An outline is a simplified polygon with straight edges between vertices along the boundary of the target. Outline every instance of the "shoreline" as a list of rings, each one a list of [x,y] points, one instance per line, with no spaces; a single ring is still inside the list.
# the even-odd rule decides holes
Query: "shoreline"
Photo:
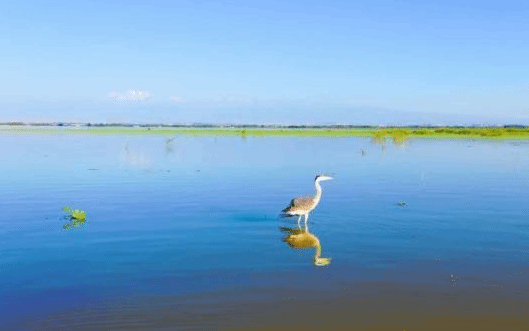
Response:
[[[100,135],[123,135],[146,136],[224,136],[231,137],[236,136],[245,138],[250,137],[309,137],[339,138],[356,137],[371,138],[382,141],[389,138],[397,142],[415,138],[438,139],[464,139],[487,140],[529,140],[529,128],[477,127],[440,127],[436,128],[426,127],[361,128],[332,128],[328,127],[320,128],[243,128],[213,127],[209,128],[193,127],[100,127],[93,126],[85,127],[67,126],[63,127],[13,126],[0,125],[0,134],[77,134]]]

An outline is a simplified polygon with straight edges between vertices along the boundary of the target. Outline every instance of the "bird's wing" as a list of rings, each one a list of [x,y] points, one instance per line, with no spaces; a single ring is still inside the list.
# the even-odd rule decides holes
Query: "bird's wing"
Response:
[[[290,205],[282,211],[285,212],[297,210],[307,210],[311,208],[314,202],[314,198],[309,196],[307,197],[300,197],[292,199]]]

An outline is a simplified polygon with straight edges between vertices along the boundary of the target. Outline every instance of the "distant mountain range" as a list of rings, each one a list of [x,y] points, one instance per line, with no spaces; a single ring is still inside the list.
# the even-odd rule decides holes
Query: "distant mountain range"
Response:
[[[220,108],[215,111],[196,109],[181,110],[178,115],[183,119],[178,122],[195,123],[207,123],[218,124],[222,123],[243,124],[252,123],[274,125],[339,125],[400,126],[411,126],[415,125],[426,126],[490,126],[512,124],[529,125],[529,115],[522,117],[506,116],[502,114],[498,116],[485,116],[477,115],[429,113],[414,111],[392,110],[380,108],[341,106],[330,106],[320,105],[313,108],[301,105],[290,105],[289,107],[269,106],[250,108],[243,107],[239,108]],[[156,122],[169,122],[165,120]]]
[[[304,105],[293,105],[286,106],[272,106],[268,105],[261,107],[250,106],[232,107],[222,107],[214,109],[195,107],[189,107],[178,109],[159,107],[154,111],[147,107],[140,113],[129,112],[128,116],[118,117],[104,117],[96,116],[92,119],[88,110],[77,113],[84,119],[43,119],[21,118],[17,120],[9,119],[0,120],[4,124],[19,124],[32,123],[32,125],[79,123],[100,123],[104,124],[117,123],[122,126],[143,125],[150,124],[154,125],[205,126],[227,126],[231,125],[246,126],[256,125],[263,126],[333,126],[337,125],[354,126],[492,126],[515,125],[529,126],[529,116],[486,116],[462,114],[446,114],[411,111],[392,110],[379,108],[315,105],[311,107]]]

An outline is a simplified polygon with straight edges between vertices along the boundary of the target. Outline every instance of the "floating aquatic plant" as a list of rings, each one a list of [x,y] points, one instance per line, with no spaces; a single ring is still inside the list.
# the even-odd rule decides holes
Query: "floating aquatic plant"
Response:
[[[66,218],[75,219],[81,221],[87,220],[86,219],[86,215],[85,211],[79,210],[74,210],[71,208],[66,206],[62,208],[63,211],[70,214],[69,216],[66,216]]]
[[[83,226],[86,222],[86,214],[84,211],[80,210],[73,210],[72,208],[68,207],[64,207],[61,209],[65,212],[71,214],[64,217],[70,221],[70,222],[66,223],[63,225],[63,229],[67,230],[73,228]]]

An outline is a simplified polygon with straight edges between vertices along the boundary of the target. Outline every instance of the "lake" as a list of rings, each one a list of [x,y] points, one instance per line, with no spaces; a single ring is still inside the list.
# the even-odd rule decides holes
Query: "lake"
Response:
[[[528,330],[529,324],[529,141],[410,139],[401,144],[374,141],[369,138],[158,136],[73,135],[59,132],[55,134],[0,134],[0,321],[2,330],[273,330],[302,327],[306,329],[433,330],[457,329]],[[308,229],[319,241],[322,257],[332,258],[327,266],[314,266],[316,247],[292,248],[284,239],[298,234],[296,218],[278,217],[294,196],[314,194],[314,177],[321,172],[332,175],[335,180],[324,182],[321,203],[310,215]],[[73,222],[62,209],[66,206],[86,211],[86,222]]]

